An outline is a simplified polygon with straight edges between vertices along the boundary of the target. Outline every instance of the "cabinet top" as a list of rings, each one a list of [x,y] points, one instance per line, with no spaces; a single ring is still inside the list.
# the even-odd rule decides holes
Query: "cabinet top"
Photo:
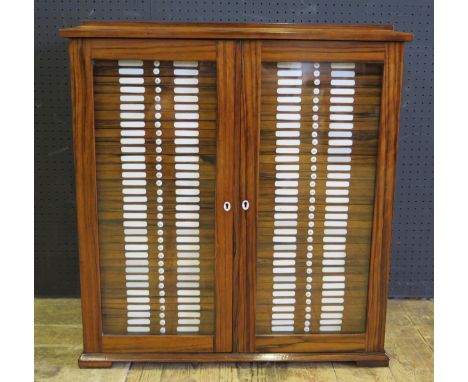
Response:
[[[71,38],[161,38],[194,39],[275,39],[286,40],[290,39],[305,40],[353,41],[411,41],[414,36],[410,33],[395,31],[392,25],[318,24],[277,24],[243,23],[163,23],[143,22],[83,21],[79,26],[60,29],[60,36]]]

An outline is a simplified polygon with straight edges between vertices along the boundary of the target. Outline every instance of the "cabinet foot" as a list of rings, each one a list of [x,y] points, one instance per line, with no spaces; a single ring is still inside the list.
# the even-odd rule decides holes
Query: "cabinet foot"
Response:
[[[363,360],[357,361],[355,362],[357,367],[388,367],[389,365],[389,359],[387,355],[386,357],[381,359],[375,360]]]
[[[114,362],[110,361],[102,360],[97,360],[89,359],[86,354],[82,354],[79,358],[78,361],[78,365],[80,369],[93,368],[111,368]]]

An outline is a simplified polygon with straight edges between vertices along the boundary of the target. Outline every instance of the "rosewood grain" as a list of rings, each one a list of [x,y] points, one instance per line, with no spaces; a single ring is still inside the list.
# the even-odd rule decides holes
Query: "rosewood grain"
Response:
[[[101,350],[101,315],[100,292],[99,253],[97,198],[95,144],[93,121],[92,71],[88,42],[80,40],[71,40],[69,49],[71,68],[71,85],[73,109],[73,130],[74,144],[77,220],[79,243],[80,265],[80,279],[82,310],[83,336],[83,347],[85,352],[96,352]]]
[[[218,75],[217,79],[218,91],[218,114],[217,165],[219,169],[217,173],[216,202],[215,206],[217,223],[216,232],[216,290],[215,347],[216,352],[230,352],[232,348],[233,324],[233,264],[234,238],[234,216],[237,212],[234,208],[226,212],[223,207],[226,202],[233,204],[237,184],[234,167],[235,155],[235,94],[232,85],[235,80],[235,55],[236,43],[231,41],[218,42]]]
[[[89,22],[83,23],[77,27],[61,29],[61,36],[71,38],[90,38],[113,38],[117,37],[126,38],[161,38],[200,39],[247,39],[316,40],[345,41],[408,41],[412,40],[412,34],[394,31],[392,27],[384,26],[342,25],[322,25],[295,24],[211,23],[200,24],[188,23],[146,23],[124,22]]]
[[[367,329],[366,333],[367,339],[367,351],[384,351],[386,311],[390,266],[391,238],[393,215],[393,206],[397,155],[402,82],[403,76],[403,44],[389,43],[386,48],[386,56],[384,70],[378,161],[378,171],[376,185],[375,207],[377,211],[374,214],[372,245],[372,251],[369,280]]]
[[[388,366],[388,356],[382,352],[350,352],[328,353],[324,352],[310,353],[202,353],[153,353],[84,353],[80,356],[79,363],[80,367],[111,367],[113,362],[155,362],[168,363],[191,362],[300,362],[354,362],[358,365],[374,367],[384,366]]]
[[[236,345],[235,351],[242,352],[255,352],[255,318],[256,284],[256,236],[258,181],[258,160],[259,128],[260,116],[259,112],[260,98],[260,41],[246,41],[242,47],[240,62],[240,83],[238,95],[239,99],[239,112],[240,148],[239,166],[240,174],[239,201],[247,201],[250,206],[248,210],[243,210],[239,204],[238,209],[240,216],[238,220],[239,228],[238,244],[236,256],[237,264],[236,268],[239,287],[237,292]]]

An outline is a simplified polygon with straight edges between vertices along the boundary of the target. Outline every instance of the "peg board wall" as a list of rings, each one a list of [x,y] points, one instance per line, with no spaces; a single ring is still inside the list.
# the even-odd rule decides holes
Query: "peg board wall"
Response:
[[[103,0],[35,0],[35,7],[35,271],[35,288],[37,296],[79,296],[79,279],[76,226],[69,72],[66,40],[58,37],[58,28],[78,25],[80,20],[102,20],[223,22],[336,23],[392,24],[399,30],[415,33],[414,41],[406,45],[404,79],[395,209],[394,218],[390,297],[433,297],[433,2],[429,0],[371,0],[363,1],[343,0],[295,1],[219,1]]]

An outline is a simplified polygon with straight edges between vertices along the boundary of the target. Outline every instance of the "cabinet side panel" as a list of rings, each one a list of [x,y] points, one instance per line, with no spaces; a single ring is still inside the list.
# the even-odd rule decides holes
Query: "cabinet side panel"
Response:
[[[71,68],[71,87],[72,91],[75,170],[76,187],[77,221],[79,240],[81,298],[82,306],[83,328],[83,344],[85,352],[99,352],[101,347],[101,319],[99,268],[98,219],[97,207],[96,182],[95,144],[93,114],[92,71],[88,45],[80,39],[71,39],[69,49],[69,53]]]
[[[388,43],[386,47],[386,53],[383,77],[383,87],[381,105],[381,113],[379,146],[374,219],[373,229],[369,283],[368,308],[366,341],[368,351],[384,351],[385,329],[389,279],[394,194],[400,114],[401,93],[403,74],[403,44],[397,43]]]

